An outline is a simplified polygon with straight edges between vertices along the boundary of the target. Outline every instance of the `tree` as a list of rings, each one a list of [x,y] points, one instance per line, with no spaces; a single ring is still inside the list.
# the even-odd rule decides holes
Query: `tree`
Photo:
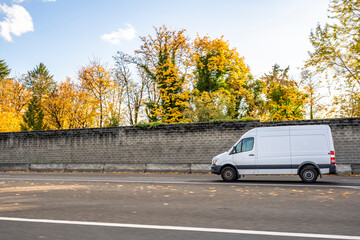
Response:
[[[209,92],[205,91],[201,92],[196,88],[193,93],[192,108],[191,107],[187,113],[189,115],[188,118],[195,122],[208,122],[212,120],[223,120],[230,119],[227,113],[227,107],[231,100],[231,95],[229,91],[222,89],[217,90],[219,91]]]
[[[240,103],[239,111],[240,113],[240,117],[244,118],[249,117],[255,119],[263,119],[263,116],[267,115],[266,114],[266,103],[263,92],[264,93],[265,92],[266,84],[265,82],[259,79],[255,79],[252,75],[249,75],[244,88],[246,88],[247,92],[245,93],[247,93],[242,99]]]
[[[238,118],[240,115],[240,105],[242,101],[249,93],[246,88],[246,82],[250,73],[250,70],[244,62],[244,58],[239,56],[239,54],[235,48],[230,48],[229,43],[221,38],[212,40],[207,36],[200,38],[199,36],[194,40],[193,51],[194,52],[192,60],[195,67],[194,76],[195,74],[195,88],[202,92],[209,92],[209,93],[224,89],[228,90],[231,94],[232,101],[229,101],[229,105],[227,107],[227,114],[229,118],[234,119]]]
[[[184,111],[189,105],[190,94],[189,85],[190,76],[188,72],[190,55],[190,48],[187,37],[185,35],[185,30],[175,31],[171,31],[164,25],[159,28],[155,28],[155,37],[151,36],[141,37],[142,43],[140,50],[135,51],[137,57],[132,59],[146,74],[149,79],[153,82],[155,88],[153,93],[158,94],[158,99],[155,95],[154,99],[148,98],[146,104],[148,119],[152,122],[156,121],[171,122],[179,122],[184,120]]]
[[[68,121],[69,128],[87,128],[94,127],[98,126],[98,119],[95,118],[99,115],[96,111],[98,107],[96,99],[94,99],[88,91],[84,91],[81,87],[74,85],[74,90],[73,88],[74,93],[71,100],[72,103],[71,108],[71,113],[69,114]]]
[[[32,71],[29,71],[25,79],[25,85],[37,98],[40,102],[42,105],[42,101],[46,98],[47,94],[51,92],[55,87],[56,83],[53,79],[53,74],[52,76],[46,66],[42,63],[41,63],[35,67]]]
[[[5,62],[5,60],[0,60],[0,80],[4,79],[9,76],[11,70]]]
[[[64,82],[63,82],[58,85],[49,93],[47,98],[44,104],[44,109],[46,113],[45,118],[48,124],[50,129],[64,129],[69,128],[69,118],[71,118],[72,111],[74,107],[75,97],[76,92],[75,91],[75,86],[69,78]]]
[[[319,93],[319,89],[323,86],[321,86],[321,81],[317,78],[315,76],[310,70],[303,70],[301,74],[301,84],[304,89],[304,92],[308,95],[307,102],[305,105],[308,109],[309,118],[311,119],[318,118],[325,107],[320,102],[320,100],[324,97]]]
[[[331,113],[333,117],[342,117],[340,118],[349,117],[359,117],[360,115],[360,93],[359,88],[354,85],[343,85],[340,93],[334,96],[333,101],[333,108],[330,113]]]
[[[121,52],[117,52],[119,53],[113,57],[115,61],[115,68],[114,72],[115,78],[116,83],[123,89],[124,93],[124,100],[127,110],[128,118],[130,125],[138,124],[140,113],[140,109],[144,101],[146,88],[149,84],[150,80],[148,76],[143,69],[138,66],[137,69],[138,75],[140,79],[140,83],[133,80],[129,66],[128,66],[130,62],[127,55]],[[151,101],[150,95],[153,90],[148,89],[148,98]]]
[[[359,112],[360,104],[355,104],[360,102],[360,33],[360,0],[332,0],[329,9],[329,17],[333,21],[322,26],[318,25],[315,31],[311,31],[310,38],[311,43],[314,48],[314,52],[309,52],[309,58],[306,63],[305,67],[314,67],[318,73],[323,73],[327,76],[331,76],[337,81],[337,90],[342,93],[335,97],[334,104],[344,109],[350,105],[354,108],[349,111],[354,113]],[[341,90],[346,89],[346,91]],[[345,106],[340,105],[345,104]]]
[[[265,74],[262,78],[265,84],[264,93],[266,97],[266,103],[265,107],[267,114],[264,116],[265,120],[275,121],[303,119],[303,107],[307,97],[298,87],[297,83],[293,80],[289,79],[288,73],[289,67],[285,69],[281,69],[279,65],[275,64],[269,74]]]
[[[109,98],[111,90],[115,87],[114,83],[111,79],[111,75],[109,71],[103,66],[99,62],[93,61],[87,66],[83,67],[79,72],[78,77],[81,83],[81,87],[86,91],[87,91],[92,98],[91,102],[92,100],[97,105],[96,109],[98,116],[98,126],[102,128],[105,121],[106,111],[106,104]]]
[[[22,84],[20,79],[3,79],[0,83],[0,132],[13,131],[20,131],[20,124],[22,120],[22,116],[25,110],[25,107],[28,102],[29,97],[29,93]]]
[[[44,122],[44,114],[41,105],[40,101],[36,95],[33,95],[28,105],[28,108],[23,117],[23,124],[21,124],[21,131],[25,131],[46,130],[47,128],[46,124]]]

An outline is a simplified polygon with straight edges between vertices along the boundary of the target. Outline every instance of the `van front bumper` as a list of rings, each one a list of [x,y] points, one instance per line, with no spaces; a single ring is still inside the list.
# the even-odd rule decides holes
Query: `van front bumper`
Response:
[[[221,166],[220,165],[216,165],[214,164],[212,165],[211,166],[211,173],[218,174],[219,175],[221,170]]]

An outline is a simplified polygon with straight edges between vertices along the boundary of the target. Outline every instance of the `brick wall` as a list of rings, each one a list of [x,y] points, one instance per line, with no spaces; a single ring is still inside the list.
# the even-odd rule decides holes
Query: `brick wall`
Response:
[[[257,121],[245,122],[237,122],[175,124],[161,125],[157,128],[152,129],[137,127],[121,127],[43,131],[0,133],[0,170],[7,170],[7,166],[25,166],[34,167],[44,164],[52,165],[73,166],[81,164],[82,168],[86,165],[95,167],[106,168],[106,164],[113,167],[117,165],[135,164],[140,167],[153,164],[182,164],[186,171],[187,164],[191,170],[191,164],[209,165],[212,157],[229,149],[245,132],[254,127],[320,124],[327,124],[331,126],[335,146],[337,163],[352,166],[355,170],[356,164],[360,164],[360,118],[350,118],[346,119],[332,119],[276,122],[261,122]]]

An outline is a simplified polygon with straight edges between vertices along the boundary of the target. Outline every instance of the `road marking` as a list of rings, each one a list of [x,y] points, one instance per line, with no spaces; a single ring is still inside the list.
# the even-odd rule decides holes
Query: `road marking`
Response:
[[[228,185],[251,186],[273,186],[280,187],[278,186],[285,187],[307,187],[330,188],[343,188],[360,189],[360,186],[342,185],[329,185],[309,184],[305,184],[301,183],[297,184],[287,184],[286,182],[282,183],[252,183],[240,182],[242,181],[228,183],[224,182],[214,182],[210,181],[206,182],[188,181],[157,181],[149,180],[151,181],[141,180],[132,180],[110,179],[94,179],[72,178],[67,177],[63,178],[27,178],[7,177],[3,177],[0,175],[0,180],[9,180],[32,181],[63,181],[86,182],[98,182],[121,183],[131,183],[154,184],[177,184],[200,185]]]
[[[192,227],[174,226],[154,225],[132,224],[113,223],[99,222],[77,221],[56,220],[40,219],[15,218],[5,217],[0,217],[1,222],[2,221],[29,222],[36,223],[64,224],[73,225],[98,226],[105,227],[134,228],[139,229],[169,230],[178,231],[210,232],[219,233],[247,234],[248,235],[262,235],[273,236],[292,237],[312,238],[333,239],[344,239],[359,240],[360,236],[338,235],[323,234],[303,233],[281,232],[267,231],[245,230],[230,229],[210,228]]]

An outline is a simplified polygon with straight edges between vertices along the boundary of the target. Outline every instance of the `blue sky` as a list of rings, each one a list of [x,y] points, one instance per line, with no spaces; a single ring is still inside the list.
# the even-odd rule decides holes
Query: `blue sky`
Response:
[[[173,29],[179,30],[185,28],[189,37],[193,39],[198,32],[200,36],[208,35],[213,38],[224,35],[224,39],[229,40],[231,46],[237,48],[238,52],[242,55],[254,74],[258,76],[265,72],[270,71],[272,65],[276,63],[283,67],[290,65],[291,74],[296,77],[308,56],[307,51],[312,50],[308,37],[311,30],[316,27],[317,23],[324,23],[327,19],[327,8],[330,0],[180,0],[54,0],[0,0],[0,59],[4,59],[12,70],[12,76],[23,74],[32,69],[40,62],[44,62],[57,81],[64,81],[67,76],[74,79],[80,67],[88,64],[90,60],[99,59],[110,67],[113,63],[112,57],[119,51],[131,53],[141,45],[138,36],[153,34],[153,26],[160,26],[164,24]]]

